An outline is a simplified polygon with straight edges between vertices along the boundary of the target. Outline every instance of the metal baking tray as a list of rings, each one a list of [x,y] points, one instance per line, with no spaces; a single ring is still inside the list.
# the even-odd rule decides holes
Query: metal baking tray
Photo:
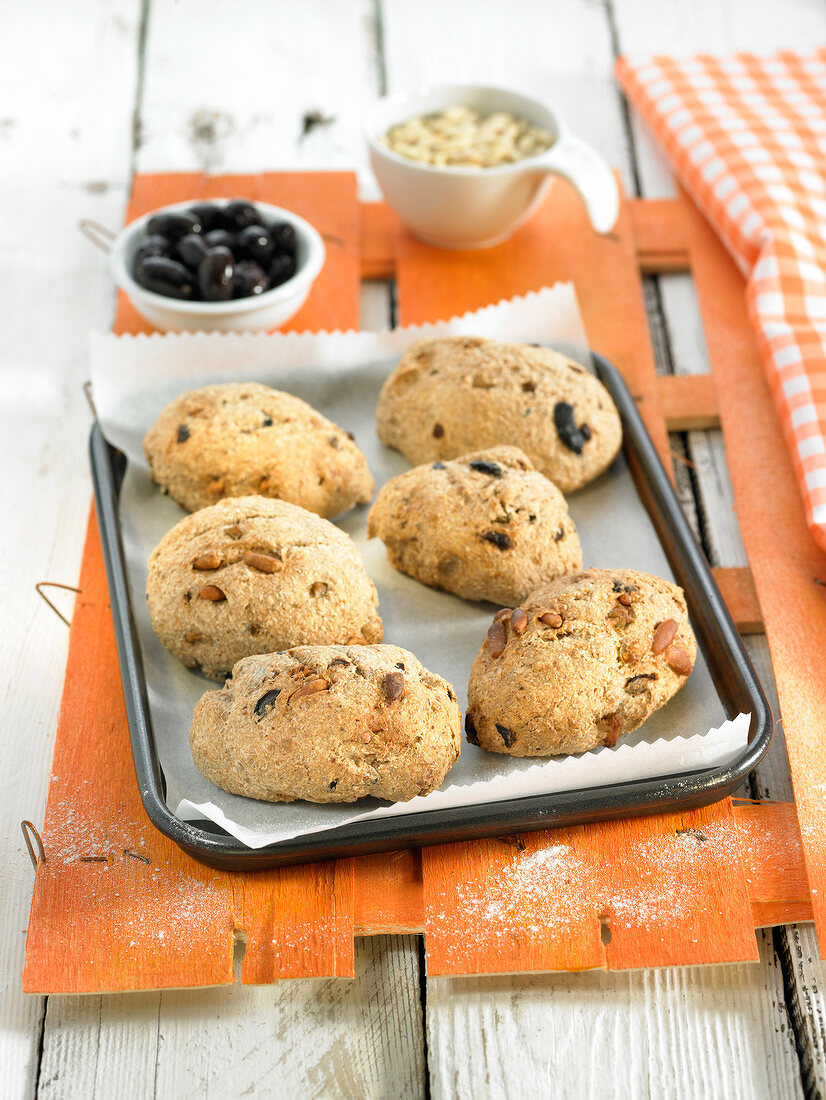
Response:
[[[742,754],[730,764],[716,769],[604,786],[358,822],[252,850],[211,823],[190,824],[175,817],[165,802],[166,787],[155,744],[142,659],[130,598],[118,513],[119,494],[126,468],[125,456],[106,441],[98,423],[93,426],[90,442],[91,467],[135,769],[144,806],[154,826],[197,860],[225,870],[251,870],[388,850],[473,839],[629,816],[680,811],[707,805],[732,794],[766,754],[771,741],[773,723],[770,708],[745,649],[629,391],[618,370],[600,355],[592,354],[595,371],[617,405],[623,422],[624,450],[635,485],[678,583],[683,587],[696,636],[709,667],[712,679],[729,718],[741,712],[751,714],[750,738]]]

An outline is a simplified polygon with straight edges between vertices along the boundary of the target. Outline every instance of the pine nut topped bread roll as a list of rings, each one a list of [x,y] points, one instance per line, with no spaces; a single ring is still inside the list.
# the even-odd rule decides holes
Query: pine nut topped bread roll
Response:
[[[208,691],[195,707],[189,740],[196,765],[207,779],[231,793],[269,801],[352,802],[367,795],[391,801],[403,801],[435,791],[459,756],[461,741],[461,711],[451,684],[424,668],[412,653],[392,645],[364,646],[304,646],[285,652],[247,658],[236,665],[223,690]]]
[[[471,668],[466,730],[469,740],[489,750],[516,756],[549,756],[582,752],[605,745],[614,746],[620,736],[637,728],[684,685],[696,660],[696,643],[689,621],[683,591],[676,585],[656,576],[628,570],[589,569],[573,576],[558,578],[536,591],[518,608],[498,611]]]
[[[347,534],[327,520],[287,502],[256,496],[223,501],[182,518],[164,537],[149,558],[147,597],[152,626],[164,646],[188,667],[199,667],[209,678],[222,679],[240,658],[305,644],[370,643],[381,641],[383,628],[378,612],[378,596],[358,549]]]

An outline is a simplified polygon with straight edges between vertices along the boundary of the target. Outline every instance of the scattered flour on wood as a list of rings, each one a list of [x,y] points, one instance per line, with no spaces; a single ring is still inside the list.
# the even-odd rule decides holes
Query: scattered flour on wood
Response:
[[[725,910],[728,880],[722,869],[741,860],[742,835],[733,823],[719,820],[675,832],[649,832],[638,838],[630,836],[624,847],[601,860],[592,838],[590,845],[557,844],[525,852],[510,851],[500,863],[494,859],[483,877],[464,881],[453,879],[448,871],[441,887],[441,898],[429,897],[428,931],[440,936],[440,951],[464,959],[477,940],[500,940],[506,933],[547,937],[586,927],[598,937],[600,916],[611,917],[612,925],[668,935],[675,927],[700,921]]]

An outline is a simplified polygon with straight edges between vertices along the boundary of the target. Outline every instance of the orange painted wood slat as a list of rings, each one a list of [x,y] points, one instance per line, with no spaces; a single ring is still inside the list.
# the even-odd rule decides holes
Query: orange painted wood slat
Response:
[[[813,917],[793,803],[735,803],[733,807],[734,820],[740,835],[741,853],[755,928],[783,923],[809,921]],[[356,860],[356,934],[424,931],[425,917],[422,896],[420,852],[395,852],[390,857],[372,857]],[[513,852],[538,850],[528,837],[511,838],[497,842],[493,850],[502,854],[497,844],[506,844]],[[522,889],[530,896],[539,892],[528,880],[535,876],[542,864],[554,862],[547,856],[534,861],[534,876],[523,874]],[[391,859],[392,867],[370,867],[372,860]],[[546,844],[556,836],[555,831],[536,835],[544,836]]]
[[[422,863],[420,850],[408,850],[360,857],[355,860],[354,911],[355,929],[356,935],[369,935],[396,932],[420,932],[424,930],[424,907],[422,885]]]
[[[684,199],[645,200],[634,199],[629,202],[631,220],[640,269],[646,274],[689,271],[690,263],[685,230]]]
[[[531,906],[518,888],[513,905],[503,915],[499,900],[507,895],[514,856],[495,841],[427,848],[422,855],[429,973],[492,972],[609,966],[661,965],[678,960],[685,963],[755,958],[757,951],[743,869],[738,859],[712,858],[720,846],[704,847],[705,860],[695,860],[696,877],[684,920],[675,920],[666,905],[652,906],[646,924],[628,923],[606,953],[601,942],[598,909],[626,875],[625,893],[632,894],[654,870],[636,859],[659,829],[670,830],[670,819],[638,819],[565,832],[564,849],[575,854],[565,882]],[[581,202],[567,184],[555,180],[543,205],[509,242],[482,252],[443,252],[422,244],[401,228],[396,248],[398,297],[401,323],[421,322],[458,314],[497,300],[570,279],[575,285],[590,346],[606,355],[622,372],[667,469],[671,470],[667,429],[662,410],[636,252],[631,206],[625,201],[613,234],[601,238],[591,231]],[[733,828],[729,802],[698,812],[698,818],[722,833]],[[667,862],[663,874],[676,875],[675,865]],[[662,884],[663,897],[672,886],[670,878]],[[725,921],[713,919],[723,905]],[[543,846],[539,833],[531,843]]]
[[[354,977],[354,939],[353,860],[344,859],[332,862],[288,867],[250,874],[225,875],[233,894],[238,926],[245,932],[247,939],[241,974],[243,983],[267,984],[282,978],[331,977]]]
[[[47,862],[38,864],[28,930],[23,986],[27,992],[87,992],[232,983],[233,919],[231,895],[221,886],[218,873],[191,860],[151,826],[140,803],[131,756],[100,542],[92,513],[71,628],[68,659],[43,836]]]
[[[812,920],[812,912],[794,803],[740,802],[733,804],[734,821],[737,827],[746,884],[755,928],[776,924]],[[421,852],[409,851],[361,858],[354,861],[355,878],[354,899],[355,929],[357,936],[394,932],[423,932],[425,928]],[[502,854],[498,844],[506,844],[511,851],[538,850],[535,843],[529,846],[527,837],[512,837],[493,843],[494,851]],[[553,849],[554,831],[540,834]],[[534,861],[538,868],[549,859],[545,856]],[[521,886],[530,895],[531,891],[526,879]]]
[[[712,375],[667,375],[658,377],[659,396],[664,417],[670,431],[686,431],[719,427],[720,421],[715,388]]]
[[[764,631],[762,614],[751,570],[747,567],[713,567],[712,572],[734,622],[741,634],[756,634]]]
[[[530,834],[523,837],[444,846],[423,852],[427,968],[429,976],[551,970],[614,969],[756,960],[758,955],[751,909],[739,851],[739,836],[729,801],[687,813],[608,822]]]
[[[356,175],[351,172],[272,172],[253,175],[232,175],[208,176],[197,173],[172,173],[139,175],[135,177],[126,222],[168,203],[238,196],[282,206],[309,220],[322,235],[326,250],[326,260],[305,304],[284,328],[293,331],[323,328],[332,330],[358,327],[360,304],[360,250],[361,216],[357,196]],[[140,317],[124,293],[120,291],[114,330],[119,333],[153,332],[152,326]]]
[[[363,280],[389,280],[395,277],[396,261],[395,248],[399,230],[398,219],[389,206],[383,202],[361,203],[361,275]]]
[[[631,199],[628,203],[639,266],[643,272],[652,274],[685,271],[690,268],[681,199],[653,200]],[[368,202],[362,204],[362,279],[392,279],[395,275],[395,246],[398,230],[397,219],[385,202]]]
[[[813,920],[813,916],[795,805],[791,803],[743,803],[735,806],[735,815],[741,839],[741,852],[756,927]]]
[[[804,853],[812,895],[814,918],[822,953],[826,947],[826,745],[824,709],[824,660],[826,649],[826,559],[807,529],[801,499],[747,315],[743,277],[701,215],[692,206],[686,213],[687,234],[702,320],[720,402],[721,418],[739,522],[761,606],[776,679]]]

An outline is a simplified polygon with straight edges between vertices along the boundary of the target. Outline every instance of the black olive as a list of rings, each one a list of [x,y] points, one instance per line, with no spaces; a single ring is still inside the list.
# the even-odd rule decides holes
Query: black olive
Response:
[[[294,257],[284,253],[275,256],[269,268],[269,277],[271,286],[275,287],[283,283],[289,279],[295,274],[296,268],[296,262]]]
[[[221,213],[221,209],[213,203],[206,202],[195,204],[189,207],[189,212],[201,222],[203,232],[206,233],[220,226]]]
[[[235,247],[235,235],[224,228],[218,228],[210,231],[205,234],[204,239],[209,248],[224,247],[229,248],[232,252]]]
[[[276,250],[286,252],[295,257],[297,250],[297,237],[295,229],[291,223],[285,222],[274,222],[269,227],[269,231],[272,236]]]
[[[195,271],[209,250],[209,246],[205,241],[204,237],[199,234],[187,234],[178,241],[177,252],[179,258],[186,266]]]
[[[229,249],[222,247],[210,249],[198,267],[198,284],[205,301],[222,301],[230,299],[233,294],[235,279],[235,268],[234,257]]]
[[[243,260],[236,264],[235,273],[235,283],[233,295],[236,299],[260,294],[269,288],[269,280],[264,270],[256,263],[250,260]]]
[[[152,235],[157,234],[174,243],[187,233],[202,233],[202,225],[198,218],[186,211],[157,213],[150,219],[147,226],[147,234]]]
[[[470,468],[476,471],[490,476],[499,479],[502,475],[501,467],[497,464],[498,463],[480,460],[469,463]]]
[[[496,723],[496,728],[502,739],[506,747],[511,747],[515,740],[515,733],[503,725]]]
[[[135,279],[143,288],[165,296],[180,299],[197,299],[198,295],[194,275],[182,264],[164,257],[148,257],[137,264],[135,270]]]
[[[236,199],[227,204],[221,211],[220,224],[228,229],[238,231],[248,226],[258,224],[261,220],[259,212],[253,204],[247,200],[241,199]]]
[[[500,550],[504,551],[512,548],[512,542],[509,536],[504,533],[490,530],[482,533],[480,537],[494,545]]]
[[[140,260],[152,257],[164,257],[169,258],[171,255],[171,244],[166,238],[156,234],[145,237],[140,243],[134,255],[134,263],[137,264]]]
[[[266,714],[275,704],[277,698],[280,693],[280,689],[273,689],[264,693],[259,699],[254,707],[254,714],[260,721]]]
[[[558,402],[554,409],[554,418],[557,434],[562,444],[577,455],[581,455],[586,442],[591,436],[590,428],[586,425],[578,427],[575,420],[573,407],[568,402]]]
[[[248,259],[264,265],[270,260],[274,250],[273,238],[267,229],[259,225],[253,225],[245,228],[239,232],[236,238],[236,257]]]

